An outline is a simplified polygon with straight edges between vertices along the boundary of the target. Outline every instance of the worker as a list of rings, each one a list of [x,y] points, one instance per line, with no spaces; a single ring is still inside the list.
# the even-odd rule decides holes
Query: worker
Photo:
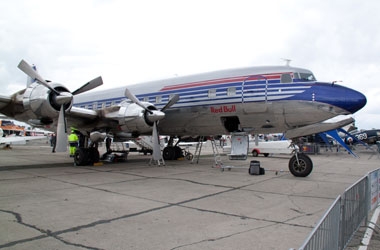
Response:
[[[69,144],[70,153],[70,157],[74,157],[76,150],[79,144],[79,139],[77,135],[73,129],[71,132],[71,133],[68,138]]]
[[[54,132],[51,136],[51,140],[50,138],[51,141],[52,153],[55,153],[56,145],[56,135]]]

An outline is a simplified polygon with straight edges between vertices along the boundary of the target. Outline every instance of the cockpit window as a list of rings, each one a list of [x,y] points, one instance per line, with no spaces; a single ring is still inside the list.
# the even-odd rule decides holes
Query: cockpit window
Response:
[[[310,81],[316,81],[316,79],[313,74],[309,73],[299,73],[300,78],[301,80]]]

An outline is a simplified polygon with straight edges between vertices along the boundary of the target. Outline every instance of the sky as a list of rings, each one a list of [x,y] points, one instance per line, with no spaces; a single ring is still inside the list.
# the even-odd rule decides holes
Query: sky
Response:
[[[67,0],[63,1],[49,0],[0,0],[0,94],[8,95],[26,87],[26,75],[16,67],[21,59],[37,66],[40,74],[46,79],[64,84],[72,91],[97,76],[103,76],[104,85],[98,89],[112,88],[145,81],[231,68],[270,65],[286,65],[282,58],[291,59],[290,65],[310,69],[319,81],[339,81],[343,85],[362,92],[367,98],[367,106],[353,115],[359,129],[380,128],[380,85],[377,77],[380,73],[380,1],[374,0],[359,1],[355,0],[270,0],[262,1],[246,0],[193,0],[189,1],[167,0]]]

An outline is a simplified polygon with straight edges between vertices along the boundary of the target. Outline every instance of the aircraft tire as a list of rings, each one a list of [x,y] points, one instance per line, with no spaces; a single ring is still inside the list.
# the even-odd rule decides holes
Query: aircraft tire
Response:
[[[173,160],[175,156],[175,152],[174,147],[165,147],[163,151],[163,159],[166,160]]]
[[[87,149],[83,148],[77,148],[77,149],[74,156],[74,161],[77,166],[84,166],[88,164],[89,155],[89,151]]]
[[[93,163],[91,164],[98,162],[99,162],[100,158],[99,151],[97,150],[98,149],[93,147],[88,149],[88,163]]]
[[[253,158],[254,157],[258,157],[258,151],[257,150],[253,150],[252,153]]]
[[[175,160],[179,158],[183,157],[182,151],[180,147],[178,146],[174,146],[174,149],[175,155],[173,160]]]
[[[312,171],[313,167],[313,165],[312,161],[309,156],[305,155],[306,154],[299,153],[298,156],[298,163],[296,155],[293,155],[289,161],[289,169],[292,174],[297,177],[305,177],[309,175]]]

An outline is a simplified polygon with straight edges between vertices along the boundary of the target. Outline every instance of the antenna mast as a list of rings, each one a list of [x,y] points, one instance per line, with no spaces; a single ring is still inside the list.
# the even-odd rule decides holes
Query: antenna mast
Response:
[[[290,66],[290,62],[293,60],[285,58],[280,58],[285,61],[286,65],[286,66]]]

